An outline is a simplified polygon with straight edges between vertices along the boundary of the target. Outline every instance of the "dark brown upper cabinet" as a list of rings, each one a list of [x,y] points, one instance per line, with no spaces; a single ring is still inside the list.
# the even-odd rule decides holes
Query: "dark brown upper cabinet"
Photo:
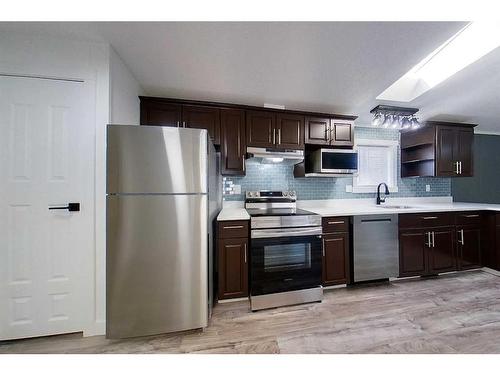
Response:
[[[437,146],[436,151],[437,155],[436,174],[440,176],[455,176],[468,177],[472,176],[472,158],[473,128],[463,127],[437,125],[436,130]]]
[[[182,108],[182,123],[184,127],[189,128],[206,129],[208,132],[214,144],[219,145],[220,143],[220,109],[218,108],[203,106],[184,105]]]
[[[305,143],[310,144],[334,146],[348,146],[352,147],[354,144],[354,126],[352,121],[329,118],[307,117],[305,121]]]
[[[246,128],[247,146],[252,147],[260,147],[278,149],[303,149],[304,145],[303,133],[304,123],[304,116],[282,112],[254,111],[246,111]]]
[[[305,122],[305,143],[308,144],[329,145],[330,139],[330,118],[306,117]]]
[[[277,148],[292,149],[304,149],[304,116],[286,113],[277,113],[276,118],[277,140],[276,144]]]
[[[252,147],[257,147],[272,148],[276,142],[276,116],[274,112],[260,111],[246,111],[246,132],[247,146]]]
[[[206,129],[215,145],[220,145],[220,112],[219,108],[206,106],[188,105],[184,105],[167,102],[141,98],[141,125],[148,125],[167,126],[191,128]]]
[[[354,146],[354,127],[352,122],[334,119],[331,119],[330,124],[330,144],[333,146]]]
[[[220,109],[221,127],[221,169],[223,175],[245,175],[245,157],[246,153],[245,134],[245,111],[237,109]]]
[[[152,125],[207,129],[215,145],[220,146],[223,175],[245,175],[245,166],[246,146],[260,147],[291,150],[304,148],[305,124],[305,117],[312,119],[326,118],[326,126],[321,130],[315,125],[322,126],[313,121],[309,123],[311,129],[309,133],[313,143],[318,131],[324,139],[322,143],[318,139],[317,144],[329,144],[346,145],[352,135],[344,124],[353,121],[357,117],[349,116],[291,110],[263,109],[259,107],[236,104],[198,101],[181,99],[140,96],[140,120],[142,125]],[[334,128],[335,137],[330,140],[330,122],[332,118],[339,119],[338,124]]]
[[[420,177],[424,176],[439,177],[469,177],[473,175],[473,148],[474,124],[456,124],[445,122],[427,122],[424,127],[415,131],[406,131],[401,134],[401,173],[402,177]]]
[[[140,119],[141,125],[149,125],[170,126],[177,127],[181,126],[182,116],[182,105],[178,104],[167,103],[159,101],[141,99],[140,108]]]

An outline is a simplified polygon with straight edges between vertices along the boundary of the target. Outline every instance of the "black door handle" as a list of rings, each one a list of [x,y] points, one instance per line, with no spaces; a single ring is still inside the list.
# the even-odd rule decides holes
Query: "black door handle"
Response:
[[[80,203],[68,203],[68,205],[67,206],[53,207],[49,207],[49,210],[61,210],[76,211],[80,211]]]

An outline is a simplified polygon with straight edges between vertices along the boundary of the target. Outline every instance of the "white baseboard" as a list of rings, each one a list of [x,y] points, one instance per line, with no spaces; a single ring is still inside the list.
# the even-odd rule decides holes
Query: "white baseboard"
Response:
[[[83,332],[83,336],[86,337],[101,335],[105,335],[106,331],[106,323],[103,319],[102,321],[96,321],[92,323],[95,323],[86,328]]]

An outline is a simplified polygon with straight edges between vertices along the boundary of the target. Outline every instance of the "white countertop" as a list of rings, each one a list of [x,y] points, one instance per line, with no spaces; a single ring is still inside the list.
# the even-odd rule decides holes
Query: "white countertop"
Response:
[[[243,220],[249,220],[250,216],[244,208],[240,208],[226,207],[222,209],[217,217],[217,221],[222,221]]]
[[[361,215],[384,214],[416,213],[431,212],[467,211],[487,210],[500,211],[500,205],[468,203],[453,202],[438,204],[434,203],[426,204],[404,204],[412,208],[384,208],[382,203],[381,207],[374,204],[362,206],[340,207],[313,207],[315,206],[304,208],[323,216],[350,216]],[[395,204],[387,204],[391,206]]]
[[[392,208],[383,208],[376,205],[373,199],[343,199],[321,200],[304,200],[296,202],[298,207],[311,211],[325,217],[330,216],[350,216],[361,215],[384,214],[414,213],[429,212],[466,211],[484,210],[495,211],[500,211],[500,204],[465,203],[459,202],[452,202],[452,197],[436,197],[434,198],[388,198],[385,206],[400,205],[410,206],[411,208],[398,209]],[[224,202],[224,206],[217,218],[218,221],[240,220],[249,220],[250,217],[243,206],[243,202]]]

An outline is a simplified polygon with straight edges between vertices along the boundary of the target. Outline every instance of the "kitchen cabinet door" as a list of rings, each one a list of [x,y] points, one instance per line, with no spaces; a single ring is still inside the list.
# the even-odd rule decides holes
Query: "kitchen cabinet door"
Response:
[[[330,145],[330,118],[306,117],[305,122],[305,144]]]
[[[463,227],[457,227],[457,246],[458,268],[461,270],[477,268],[481,267],[481,226],[465,226]]]
[[[221,153],[222,175],[245,175],[245,156],[246,152],[245,135],[245,114],[244,110],[232,109],[221,109],[220,115],[221,119]]]
[[[331,119],[330,130],[330,144],[333,146],[354,146],[354,124],[350,121]]]
[[[459,176],[464,177],[471,177],[473,174],[473,140],[474,134],[473,129],[469,128],[462,128],[457,130],[457,160],[461,162],[460,168],[460,172]]]
[[[182,125],[187,128],[206,129],[215,145],[220,145],[220,109],[206,106],[199,106],[183,105],[182,110]]]
[[[455,251],[455,242],[456,234],[455,227],[449,227],[445,228],[435,228],[431,230],[432,236],[432,246],[428,247],[428,270],[430,274],[435,274],[445,272],[455,271],[457,269]]]
[[[152,101],[148,100],[142,100],[140,106],[140,117],[141,125],[147,125],[170,126],[181,127],[182,107],[180,104],[176,104]]]
[[[349,234],[344,232],[344,233],[327,234],[323,236],[323,286],[349,283]]]
[[[284,113],[278,113],[276,117],[276,124],[277,132],[276,147],[283,149],[304,149],[304,116]]]
[[[408,230],[400,231],[399,237],[400,267],[400,277],[420,276],[426,274],[427,270],[426,260],[427,236],[427,232],[420,230]]]
[[[276,118],[275,113],[263,111],[246,111],[246,127],[247,145],[250,147],[257,147],[272,148],[276,143],[277,132],[276,131]]]
[[[218,299],[237,298],[248,296],[248,238],[237,238],[235,239],[219,239],[218,252]]]
[[[458,160],[457,149],[457,131],[455,127],[451,126],[438,126],[436,129],[436,138],[437,142],[436,147],[436,176],[444,177],[449,176],[458,176],[456,164]]]

